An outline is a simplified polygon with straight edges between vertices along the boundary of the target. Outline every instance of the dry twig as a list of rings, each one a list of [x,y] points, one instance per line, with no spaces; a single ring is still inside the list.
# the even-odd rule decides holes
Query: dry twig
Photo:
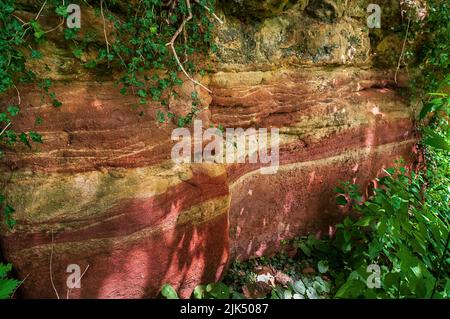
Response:
[[[29,276],[31,274],[28,274],[19,284],[14,290],[10,298],[11,299],[13,299],[16,292],[22,285],[26,280]]]
[[[38,19],[40,16],[47,2],[47,0],[45,0],[39,11],[36,16],[34,20],[38,20]]]
[[[16,15],[14,14],[12,14],[13,18],[14,16],[18,21],[22,23],[22,26],[29,24],[29,23],[26,22]]]
[[[17,93],[18,101],[18,105],[22,104],[21,103],[21,98],[20,93],[17,87],[15,87],[17,86],[13,84],[13,86],[15,89]]]
[[[177,53],[174,45],[180,33],[184,30],[186,23],[190,21],[193,17],[192,12],[190,0],[185,0],[186,2],[187,7],[188,11],[188,17],[185,17],[182,22],[180,26],[172,38],[170,42],[166,44],[166,46],[170,46],[172,52],[178,65],[184,74],[189,80],[195,84],[196,84],[203,88],[210,93],[212,93],[212,91],[204,85],[192,78],[185,69],[180,60]]]
[[[205,8],[220,24],[221,24],[225,23],[213,12],[212,11],[209,7],[200,3],[199,0],[194,0],[195,2]]]
[[[58,25],[51,29],[44,31],[44,33],[48,33],[54,31],[64,24],[65,20],[64,16],[61,21]]]
[[[1,137],[8,128],[11,124],[11,122],[9,122],[3,129],[0,133],[0,135]]]
[[[397,77],[401,64],[402,61],[404,57],[405,47],[406,49],[406,43],[408,38],[410,25],[411,21],[411,18],[409,18],[406,33],[405,38],[403,44],[401,53],[399,58],[398,63],[395,74],[394,78],[396,85],[397,83]]]
[[[53,289],[57,297],[57,299],[60,299],[59,295],[54,283],[53,278],[52,269],[53,251],[53,245],[54,241],[53,234],[53,228],[51,232],[52,242],[51,247],[50,264],[50,278]]]
[[[103,22],[103,31],[106,44],[107,54],[107,58],[109,62],[109,55],[110,53],[109,48],[110,44],[108,40],[106,29],[106,21],[104,16],[103,7],[103,0],[100,1],[100,6],[101,14]]]

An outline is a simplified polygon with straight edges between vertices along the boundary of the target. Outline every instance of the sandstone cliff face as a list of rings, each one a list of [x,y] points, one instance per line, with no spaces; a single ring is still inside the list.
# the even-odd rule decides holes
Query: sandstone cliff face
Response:
[[[229,261],[235,258],[244,259],[276,252],[281,240],[311,233],[324,234],[344,216],[334,202],[334,187],[341,181],[352,181],[367,189],[371,181],[402,156],[408,164],[414,160],[412,150],[416,142],[411,109],[398,90],[407,83],[402,74],[395,83],[392,59],[397,53],[386,50],[385,39],[395,39],[397,35],[388,31],[371,31],[365,26],[367,1],[288,1],[276,0],[252,1],[232,0],[221,3],[220,15],[226,23],[214,30],[218,51],[208,57],[213,70],[201,79],[214,93],[201,93],[202,103],[209,107],[200,115],[206,126],[281,128],[280,167],[275,175],[260,175],[257,164],[173,164],[171,157],[173,123],[158,123],[155,118],[156,105],[141,118],[129,110],[136,97],[121,95],[110,79],[84,71],[68,56],[56,38],[46,44],[48,68],[32,65],[35,70],[55,80],[54,90],[64,105],[58,109],[41,101],[39,91],[32,87],[21,87],[22,105],[28,112],[15,123],[17,130],[39,130],[45,142],[32,151],[20,147],[7,151],[2,169],[2,180],[10,203],[15,207],[17,224],[13,231],[2,230],[1,245],[5,258],[14,264],[20,277],[29,276],[22,289],[23,297],[55,297],[50,278],[50,259],[55,288],[66,297],[67,265],[78,264],[82,270],[89,265],[80,289],[72,289],[70,298],[139,298],[156,296],[162,283],[170,283],[179,288],[182,296],[188,296],[197,284],[220,279]],[[184,82],[179,101],[172,101],[170,107],[174,113],[185,113],[190,106],[191,82]],[[395,26],[401,20],[397,1],[383,1],[385,22]],[[35,128],[35,117],[42,117],[43,123]],[[13,94],[3,101],[15,99]],[[85,22],[95,24],[95,18]],[[47,23],[54,24],[50,16]]]

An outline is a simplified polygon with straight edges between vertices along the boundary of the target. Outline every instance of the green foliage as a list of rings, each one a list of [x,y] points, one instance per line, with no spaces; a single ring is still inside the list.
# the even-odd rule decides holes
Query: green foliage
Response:
[[[326,298],[331,288],[330,282],[326,281],[320,276],[310,277],[305,277],[302,278],[285,287],[278,285],[273,288],[271,294],[270,299],[321,299]]]
[[[105,22],[113,25],[114,41],[99,49],[97,58],[85,62],[85,67],[98,69],[116,66],[123,69],[123,75],[118,82],[122,87],[121,92],[133,91],[139,99],[138,107],[146,106],[149,98],[166,106],[170,96],[175,96],[174,87],[183,84],[178,75],[180,68],[167,45],[188,14],[188,8],[185,1],[179,1],[176,6],[168,6],[162,0],[142,0],[137,8],[129,3],[125,11],[113,1],[104,4],[103,12],[96,12],[106,18]],[[35,82],[42,90],[43,98],[49,98],[53,107],[61,107],[62,103],[51,90],[52,83],[51,79],[37,79],[35,74],[24,66],[27,58],[42,59],[42,53],[32,47],[41,45],[46,39],[48,31],[43,28],[39,21],[39,15],[25,23],[14,14],[16,5],[15,0],[5,0],[0,2],[0,94],[17,90],[17,104],[4,106],[4,111],[0,113],[0,144],[11,148],[19,141],[31,149],[33,142],[42,143],[42,137],[36,132],[15,132],[12,128],[12,119],[20,113],[20,93],[17,88],[17,84]],[[195,56],[210,49],[213,24],[208,16],[214,9],[214,0],[204,0],[191,5],[193,18],[183,29],[183,33],[174,44],[177,54],[183,57],[182,64],[189,73],[197,71],[192,60]],[[74,57],[80,59],[95,35],[87,31],[81,39],[78,35],[79,30],[66,28],[63,37],[71,43]],[[55,0],[48,0],[35,9],[53,10],[57,16],[67,17],[66,6]],[[183,126],[191,123],[193,118],[198,114],[198,99],[193,99],[193,110],[186,117],[178,119],[178,125]],[[157,114],[157,121],[162,122],[174,117],[170,112],[166,115],[161,112]],[[12,210],[6,206],[5,215]],[[143,114],[143,110],[139,110],[139,114]],[[0,150],[0,157],[4,151]]]
[[[12,147],[19,141],[31,149],[33,142],[42,143],[42,137],[36,131],[24,132],[17,132],[13,130],[13,119],[20,114],[20,93],[17,86],[22,83],[31,83],[37,81],[35,74],[25,68],[27,52],[29,49],[29,56],[33,59],[39,59],[43,55],[38,51],[33,49],[32,46],[45,38],[45,33],[38,21],[33,19],[27,23],[23,23],[13,14],[15,10],[15,0],[2,0],[0,3],[0,94],[13,92],[17,93],[17,104],[2,106],[0,113],[0,144],[2,147]],[[9,264],[0,264],[0,299],[8,298],[19,285],[19,281],[6,277],[13,267]],[[11,205],[7,203],[4,196],[0,194],[0,204],[3,214],[2,218],[10,231],[16,223],[13,216],[15,210]],[[61,106],[54,93],[49,91],[51,84],[51,80],[44,80],[41,87],[47,95],[51,97],[54,106]],[[3,150],[0,150],[0,157],[3,156]]]
[[[3,206],[4,204],[4,214],[5,224],[9,227],[7,228],[12,229],[16,223],[16,222],[12,216],[15,211],[13,207],[12,207],[8,204],[5,203],[5,199],[3,195],[0,194],[0,205]]]
[[[245,299],[249,297],[244,290],[248,290],[257,285],[263,283],[265,287],[263,292],[260,298],[273,299],[321,299],[328,298],[332,288],[332,284],[327,277],[328,273],[328,265],[326,261],[322,261],[315,265],[312,260],[307,260],[304,258],[289,257],[283,250],[282,252],[270,258],[262,257],[249,260],[244,262],[234,261],[222,282],[197,286],[194,290],[191,298],[196,299]],[[271,282],[264,283],[256,272],[258,268],[260,272],[262,267],[279,273],[290,280],[282,284],[273,278]],[[302,270],[308,268],[312,273],[303,274]],[[317,266],[315,270],[311,266]]]
[[[123,70],[123,75],[118,82],[122,86],[121,93],[129,91],[135,92],[139,100],[138,108],[147,105],[149,99],[167,105],[169,97],[175,96],[173,88],[182,84],[182,80],[178,76],[180,68],[167,45],[189,12],[186,1],[181,0],[174,6],[166,6],[166,1],[156,0],[141,0],[138,7],[128,3],[125,11],[114,1],[102,2],[104,8],[97,10],[98,15],[106,18],[105,24],[110,22],[113,26],[114,41],[110,44],[105,37],[106,46],[99,49],[97,57],[84,63],[85,67],[97,70],[117,66]],[[39,21],[40,13],[27,22],[23,21],[14,14],[16,7],[15,0],[1,0],[0,5],[0,94],[17,91],[17,104],[2,106],[0,113],[0,146],[9,148],[20,142],[32,149],[32,143],[43,143],[42,137],[36,131],[24,132],[14,132],[12,122],[13,118],[20,114],[20,93],[17,87],[22,83],[35,83],[42,91],[42,99],[49,99],[55,108],[61,107],[62,103],[51,89],[52,83],[51,79],[37,79],[36,75],[25,67],[27,58],[34,59],[42,59],[42,53],[36,48],[46,41],[47,34],[57,29],[45,30]],[[213,25],[207,16],[214,10],[214,0],[202,0],[197,4],[192,6],[193,20],[184,26],[183,33],[174,44],[177,53],[181,58],[183,67],[189,72],[195,72],[194,57],[209,49]],[[62,36],[67,40],[76,59],[82,60],[95,34],[86,31],[81,39],[78,30],[66,28]],[[55,15],[63,18],[67,17],[67,7],[58,0],[48,0],[40,4],[35,10],[53,10]],[[1,267],[0,272],[0,297],[6,297],[17,285],[16,281],[6,279],[6,273],[10,268]],[[3,218],[8,228],[12,229],[15,224],[13,216],[14,208],[6,202],[4,196],[0,194],[0,205],[3,210]],[[193,110],[189,115],[178,120],[180,127],[189,124],[197,113],[197,99],[193,98]],[[176,292],[166,285],[161,293],[168,298],[177,298]],[[207,285],[204,292],[217,296],[221,295],[214,289]],[[158,122],[164,122],[166,117],[164,113],[157,113]],[[35,124],[40,124],[43,119],[37,118]],[[174,118],[173,114],[169,112],[167,118]],[[144,114],[141,109],[138,114]],[[4,150],[0,150],[1,157]]]
[[[385,171],[385,176],[378,179],[372,196],[365,200],[357,186],[348,182],[336,188],[336,204],[352,208],[352,213],[337,226],[333,237],[321,239],[311,236],[294,240],[293,244],[299,249],[295,259],[280,257],[266,259],[262,258],[244,263],[235,263],[224,281],[231,287],[239,287],[255,281],[256,276],[251,265],[255,262],[263,264],[267,261],[272,267],[281,267],[310,260],[321,274],[331,278],[331,282],[320,276],[302,276],[299,268],[293,267],[293,273],[286,272],[296,280],[291,284],[274,286],[270,298],[314,298],[331,295],[337,298],[450,298],[450,132],[449,123],[450,115],[448,91],[450,82],[449,69],[449,1],[430,0],[428,6],[428,16],[425,22],[412,22],[413,36],[422,39],[423,44],[418,57],[419,73],[413,84],[413,98],[422,101],[423,107],[419,115],[422,137],[420,148],[424,158],[417,171],[398,165]],[[373,282],[374,274],[379,275],[379,282]],[[417,14],[407,13],[408,19]],[[437,92],[426,95],[422,92]],[[196,294],[203,296],[201,289]]]
[[[223,283],[213,283],[211,284],[198,286],[194,289],[193,296],[196,299],[228,299],[232,298],[233,291],[230,287]]]
[[[311,254],[317,259],[326,259],[330,266],[330,273],[336,285],[335,296],[341,298],[398,298],[402,297],[413,298],[449,297],[447,287],[450,273],[450,259],[448,259],[448,242],[450,213],[448,209],[449,194],[448,189],[439,190],[422,188],[425,182],[426,173],[409,173],[402,167],[386,170],[387,176],[378,179],[379,186],[373,197],[363,203],[359,203],[360,197],[358,193],[348,197],[359,217],[347,217],[342,224],[337,225],[335,237],[324,240],[318,240],[313,237],[297,240],[297,246],[305,253]],[[381,269],[381,288],[370,288],[366,283],[371,272],[366,271],[371,264],[379,265]],[[445,201],[441,202],[440,196],[446,196]]]
[[[191,298],[196,299],[242,299],[243,296],[235,292],[232,288],[227,285],[223,283],[213,283],[205,285],[200,285],[195,288],[192,294]],[[161,295],[167,299],[179,299],[178,295],[174,288],[168,284],[164,284],[161,290]]]
[[[16,290],[20,283],[19,281],[12,279],[8,279],[8,274],[11,270],[13,265],[9,264],[1,264],[0,262],[0,299],[5,299],[10,298],[12,293]]]
[[[419,72],[413,82],[413,98],[425,101],[420,114],[422,137],[421,145],[425,156],[425,164],[420,172],[408,172],[403,166],[387,170],[387,176],[380,178],[373,196],[364,202],[355,186],[347,183],[337,189],[336,204],[341,205],[350,205],[357,215],[345,219],[343,223],[337,226],[336,233],[332,239],[321,240],[311,237],[297,241],[297,245],[305,256],[328,260],[331,275],[336,286],[334,293],[337,298],[355,298],[359,297],[372,298],[448,298],[450,293],[450,260],[448,251],[450,231],[450,162],[449,97],[445,92],[449,88],[448,61],[449,43],[449,1],[430,0],[428,4],[428,16],[425,22],[413,22],[414,37],[422,39],[424,44],[418,55]],[[367,280],[371,274],[367,267],[373,263],[381,267],[381,288],[369,288]],[[439,90],[443,92],[430,94],[424,98],[422,92]]]
[[[0,113],[0,144],[9,147],[13,146],[18,141],[22,142],[25,146],[31,147],[30,140],[35,141],[42,141],[37,133],[15,132],[12,128],[12,121],[20,112],[20,94],[16,87],[16,83],[31,82],[34,78],[34,73],[25,70],[25,56],[19,48],[25,44],[24,36],[26,35],[26,31],[21,23],[12,15],[14,11],[14,1],[10,0],[0,1],[0,94],[13,90],[17,90],[18,98],[17,104],[6,105]],[[6,203],[3,195],[0,195],[0,205],[2,208],[5,222],[10,229],[14,226],[15,222],[12,216],[14,210],[10,205]],[[35,21],[32,21],[31,26],[37,30],[38,26]],[[0,150],[0,157],[3,156],[3,150]]]
[[[121,93],[129,91],[135,92],[139,100],[139,108],[148,105],[148,99],[167,105],[170,96],[175,96],[174,87],[183,83],[178,74],[181,70],[167,44],[172,38],[189,13],[186,0],[178,1],[175,6],[169,6],[160,0],[142,0],[137,7],[130,3],[125,10],[114,1],[104,2],[102,11],[96,9],[99,16],[105,17],[105,23],[113,25],[112,33],[115,40],[111,43],[107,42],[105,47],[99,48],[96,59],[85,62],[85,67],[99,69],[117,66],[123,70],[123,75],[118,82],[122,86]],[[26,58],[38,59],[42,58],[42,53],[33,48],[33,43],[37,46],[44,42],[49,31],[43,29],[38,16],[25,23],[13,14],[15,10],[15,0],[5,0],[0,3],[0,94],[10,91],[17,84],[25,82],[37,82],[44,95],[50,99],[53,106],[58,107],[62,106],[55,93],[50,90],[52,83],[50,79],[36,79],[36,75],[25,68]],[[184,68],[189,72],[196,72],[193,60],[200,54],[207,51],[211,46],[213,24],[209,16],[214,10],[215,0],[204,0],[190,5],[194,17],[184,27],[174,46]],[[30,141],[42,142],[37,133],[15,132],[10,128],[12,118],[20,113],[20,105],[11,105],[6,107],[7,111],[0,113],[0,123],[5,128],[0,137],[0,143],[13,146],[18,140],[30,148]],[[66,28],[63,35],[66,40],[70,40],[74,57],[81,59],[95,35],[86,31],[82,39],[78,35],[79,30]],[[48,0],[35,10],[51,8],[57,16],[67,17],[66,6],[55,0]],[[198,101],[194,99],[192,112],[185,117],[177,120],[180,126],[190,124],[198,112],[197,105]],[[157,120],[162,123],[167,118],[158,113]],[[19,103],[21,94],[17,90]],[[168,114],[167,119],[174,117]]]
[[[331,294],[338,298],[411,298],[450,298],[449,216],[450,180],[449,99],[447,93],[435,93],[424,99],[424,106],[420,114],[423,148],[427,167],[421,172],[410,171],[400,166],[386,171],[386,176],[379,179],[373,196],[365,202],[355,184],[345,183],[337,189],[336,204],[352,206],[354,214],[337,226],[335,237],[321,240],[312,236],[296,240],[300,258],[309,260],[320,275],[300,275],[300,261],[282,254],[276,258],[261,258],[246,264],[235,263],[226,282],[198,286],[192,296],[197,299],[214,298],[243,298],[239,288],[257,279],[250,263],[269,264],[276,267],[293,266],[283,270],[295,279],[291,284],[274,286],[269,298],[319,298]],[[113,24],[111,42],[98,49],[97,58],[87,61],[83,60],[93,35],[86,32],[81,39],[77,29],[65,29],[63,37],[71,43],[71,51],[75,59],[83,61],[85,67],[98,71],[114,68],[122,69],[123,73],[118,83],[121,93],[134,92],[137,99],[136,107],[140,114],[150,101],[156,101],[167,107],[170,97],[176,97],[175,88],[183,83],[178,75],[181,70],[168,44],[188,14],[188,8],[185,1],[179,1],[175,7],[166,6],[162,0],[142,0],[137,7],[127,3],[125,11],[114,1],[105,2],[103,10],[98,9],[97,14],[105,17],[106,23]],[[14,91],[19,83],[36,82],[55,108],[63,106],[51,89],[51,79],[36,79],[35,74],[25,68],[26,58],[41,59],[43,54],[36,47],[46,40],[46,33],[37,17],[23,24],[14,16],[15,0],[1,0],[0,5],[0,94]],[[427,20],[424,27],[416,27],[416,36],[426,39],[418,57],[420,73],[414,86],[426,92],[444,91],[449,81],[448,71],[449,61],[448,35],[450,11],[448,1],[430,0]],[[197,56],[209,49],[214,50],[212,42],[212,25],[205,6],[214,9],[214,0],[202,0],[200,5],[192,5],[193,20],[187,23],[174,45],[183,66],[189,73],[198,72]],[[17,103],[5,106],[0,113],[0,143],[7,148],[20,142],[30,148],[33,142],[42,143],[42,137],[36,132],[14,132],[11,123],[21,113],[19,91]],[[7,298],[20,283],[6,277],[12,266],[0,264],[0,298]],[[370,274],[367,270],[371,264],[379,265],[381,270],[381,287],[371,289],[367,284]],[[197,94],[193,92],[192,111],[186,116],[177,119],[179,127],[190,124],[198,113],[200,105]],[[3,208],[4,220],[9,228],[14,227],[13,209],[0,194],[0,204]],[[54,9],[56,15],[65,17],[68,13],[58,0],[45,2]],[[175,289],[169,285],[163,285],[161,295],[172,300],[178,298]],[[173,117],[173,113],[157,111],[156,118],[160,124]],[[324,279],[325,275],[331,277],[333,283]]]
[[[379,179],[373,196],[364,202],[356,186],[346,182],[336,189],[337,194],[336,201],[337,205],[350,205],[355,215],[346,218],[343,223],[337,225],[335,237],[319,240],[311,236],[296,241],[296,245],[305,256],[319,260],[327,260],[330,268],[329,273],[335,284],[333,292],[336,298],[450,298],[450,261],[449,250],[450,228],[450,158],[449,99],[447,94],[449,86],[448,62],[449,42],[448,32],[449,26],[449,1],[430,0],[428,10],[429,14],[425,23],[416,29],[416,36],[426,39],[419,55],[419,73],[413,84],[414,93],[413,98],[423,100],[423,107],[420,114],[422,138],[421,148],[425,156],[425,163],[417,173],[400,166],[386,171],[386,176]],[[367,283],[371,276],[370,265],[378,265],[380,269],[380,288],[372,288]],[[424,97],[422,92],[433,91],[438,89],[443,92],[429,94]]]
[[[23,25],[13,16],[15,0],[5,0],[0,3],[0,94],[17,89],[16,84],[33,81],[35,75],[31,72],[25,69],[25,55],[20,48],[26,44],[24,39],[28,29],[24,29]],[[17,133],[11,129],[12,119],[20,113],[20,94],[17,90],[18,97],[18,104],[14,105],[8,105],[2,109],[7,110],[0,113],[0,144],[5,144],[12,147],[17,141],[17,136],[20,136],[19,141],[28,146],[29,143],[25,132]],[[37,30],[37,22],[31,20],[30,25]]]
[[[423,39],[423,45],[418,55],[420,72],[415,80],[417,88],[421,88],[425,92],[434,92],[440,90],[442,84],[446,77],[448,82],[448,72],[450,63],[449,54],[449,39],[450,21],[448,17],[450,16],[450,3],[445,0],[428,0],[428,15],[424,25],[418,24],[415,37]]]
[[[399,166],[386,171],[386,176],[379,179],[373,196],[364,202],[355,185],[344,183],[336,189],[337,194],[336,201],[338,205],[351,205],[357,216],[346,218],[342,224],[338,224],[334,238],[319,240],[311,236],[296,241],[297,246],[305,256],[327,260],[330,266],[330,273],[336,286],[334,293],[336,298],[450,298],[450,254],[449,250],[450,230],[450,154],[449,99],[447,93],[432,93],[427,97],[420,115],[423,136],[421,142],[426,162],[424,169],[417,172],[408,172],[406,168]],[[367,286],[367,281],[372,273],[368,269],[369,265],[377,265],[381,268],[380,288],[375,288]],[[448,82],[439,86],[448,88]]]

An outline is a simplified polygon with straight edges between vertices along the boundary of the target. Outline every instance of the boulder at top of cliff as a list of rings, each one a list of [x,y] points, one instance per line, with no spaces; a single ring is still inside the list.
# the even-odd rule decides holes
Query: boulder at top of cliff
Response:
[[[223,0],[222,3],[226,13],[230,15],[238,17],[242,19],[247,20],[253,18],[260,19],[273,17],[290,8],[294,5],[298,4],[300,8],[304,8],[307,4],[309,0]]]
[[[329,22],[333,22],[342,15],[342,6],[339,6],[336,1],[328,0],[318,0],[316,1],[311,1],[307,7],[306,12],[313,17],[322,20]]]

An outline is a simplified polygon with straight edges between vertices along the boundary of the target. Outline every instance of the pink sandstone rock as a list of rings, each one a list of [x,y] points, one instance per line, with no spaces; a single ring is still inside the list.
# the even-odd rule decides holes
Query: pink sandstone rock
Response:
[[[30,65],[40,76],[55,81],[52,89],[63,103],[60,109],[41,99],[41,91],[33,86],[20,86],[22,112],[14,123],[15,131],[37,130],[43,136],[44,144],[33,144],[33,151],[23,146],[7,149],[1,167],[2,182],[7,200],[15,209],[16,226],[11,232],[2,226],[0,242],[3,257],[14,264],[19,279],[27,278],[18,293],[25,298],[56,298],[55,289],[60,298],[149,298],[157,296],[162,285],[168,283],[174,285],[183,297],[188,297],[197,284],[220,280],[231,260],[274,254],[281,240],[308,234],[325,234],[347,214],[334,204],[334,188],[342,181],[351,181],[361,186],[367,196],[372,181],[402,156],[408,166],[415,162],[412,150],[416,141],[411,109],[399,93],[399,88],[407,85],[407,78],[402,72],[394,82],[394,68],[377,69],[372,66],[371,52],[376,51],[378,59],[386,57],[379,47],[371,48],[369,34],[365,27],[364,9],[353,4],[334,6],[333,21],[324,22],[313,17],[321,13],[305,9],[307,1],[277,9],[255,27],[231,16],[215,34],[218,45],[218,54],[209,56],[212,67],[210,73],[199,79],[212,90],[212,95],[200,90],[201,118],[206,126],[280,128],[280,167],[276,175],[260,175],[258,164],[194,164],[176,165],[171,160],[171,134],[176,125],[170,121],[162,124],[155,120],[156,110],[171,111],[177,116],[189,115],[193,85],[187,81],[179,90],[180,100],[170,100],[168,110],[159,105],[149,105],[141,117],[131,109],[137,98],[130,95],[122,96],[113,82],[115,76],[98,79],[75,63],[73,73],[58,71],[66,56],[56,53],[44,55],[44,61],[31,61]],[[68,290],[66,283],[68,277],[67,266],[77,263],[83,271],[89,266],[81,281],[81,289]],[[59,21],[43,16],[41,22],[45,30],[53,27]],[[16,100],[16,91],[0,98],[2,107]],[[93,27],[102,34],[103,25],[96,20]],[[58,42],[56,33],[50,33],[49,43]],[[43,124],[35,125],[36,117],[43,118]],[[34,13],[26,12],[21,17],[34,17]],[[86,16],[96,16],[89,9]]]

